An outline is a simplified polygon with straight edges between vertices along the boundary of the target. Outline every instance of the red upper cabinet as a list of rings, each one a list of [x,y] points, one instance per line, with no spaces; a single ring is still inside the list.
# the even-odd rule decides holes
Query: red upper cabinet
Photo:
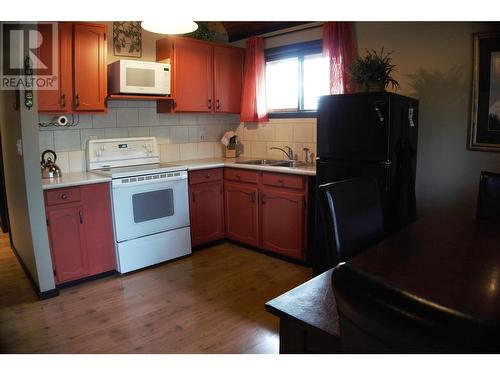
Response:
[[[172,69],[171,79],[172,95],[175,99],[173,103],[170,102],[162,103],[169,106],[173,104],[173,109],[177,112],[211,112],[213,105],[212,93],[213,89],[213,52],[211,44],[190,38],[171,37],[162,39],[157,42],[157,60],[163,60],[169,56]]]
[[[106,26],[102,25],[83,23],[74,23],[73,28],[73,106],[75,111],[105,111],[105,101],[107,93],[106,55],[107,51],[106,44]]]
[[[59,69],[58,86],[56,90],[44,90],[38,91],[38,112],[60,113],[87,112],[106,112],[105,101],[107,94],[107,68],[106,25],[82,23],[59,22],[59,33],[58,54]],[[38,53],[42,57],[52,52],[50,33],[51,24],[40,24],[39,29],[45,41]]]
[[[158,112],[224,112],[239,113],[242,80],[243,58],[244,50],[236,47],[216,45],[212,43],[184,37],[167,37],[156,41],[156,53],[157,61],[164,62],[170,58],[172,73],[172,93],[173,101],[158,101]]]
[[[71,47],[72,43],[72,27],[71,23],[60,22],[58,28],[59,39],[58,42],[58,69],[58,78],[56,82],[57,90],[38,90],[38,108],[39,112],[43,112],[62,113],[71,112],[72,82],[72,51]],[[46,62],[52,52],[52,23],[41,23],[38,27],[44,42],[38,52],[41,60]]]
[[[215,105],[214,109],[216,112],[235,113],[239,113],[241,105],[242,80],[243,72],[243,67],[244,51],[240,48],[226,46],[214,45],[214,93]]]

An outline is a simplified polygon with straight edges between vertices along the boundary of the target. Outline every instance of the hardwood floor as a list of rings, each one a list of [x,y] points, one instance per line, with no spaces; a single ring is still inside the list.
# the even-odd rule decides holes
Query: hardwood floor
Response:
[[[311,275],[310,269],[257,253],[229,243],[225,243],[201,250],[189,257],[123,276],[113,276],[62,289],[59,296],[48,300],[39,301],[20,265],[10,249],[7,235],[0,235],[0,352],[5,353],[278,353],[278,319],[264,310],[264,302],[306,281]]]

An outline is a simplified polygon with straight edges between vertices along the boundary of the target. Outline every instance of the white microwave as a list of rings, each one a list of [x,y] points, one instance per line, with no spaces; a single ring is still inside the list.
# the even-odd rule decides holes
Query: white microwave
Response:
[[[133,60],[128,60],[122,59],[108,65],[108,72],[109,94],[132,94],[155,95],[170,95],[170,64]]]

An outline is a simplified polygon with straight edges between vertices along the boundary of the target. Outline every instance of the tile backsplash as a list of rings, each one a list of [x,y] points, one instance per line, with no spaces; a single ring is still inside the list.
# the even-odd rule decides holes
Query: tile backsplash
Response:
[[[133,101],[109,101],[107,114],[85,114],[75,115],[74,119],[77,125],[69,127],[39,127],[39,139],[40,153],[47,149],[55,150],[57,154],[57,163],[63,172],[77,172],[86,170],[86,146],[88,138],[116,138],[125,137],[156,136],[160,147],[160,157],[162,162],[172,162],[193,159],[219,157],[223,156],[223,147],[220,143],[220,139],[225,131],[230,130],[236,131],[239,124],[239,114],[156,114],[156,101]],[[38,122],[47,123],[53,120],[58,115],[46,114],[40,114]],[[72,115],[67,117],[72,121]]]
[[[316,118],[292,119],[272,119],[267,124],[239,123],[239,114],[157,114],[155,101],[109,101],[107,114],[86,114],[74,115],[77,125],[69,127],[39,127],[39,139],[40,153],[47,149],[55,150],[57,154],[57,163],[63,172],[77,172],[86,170],[86,145],[89,138],[109,138],[155,136],[160,146],[160,157],[162,162],[173,162],[185,160],[222,157],[224,149],[220,142],[223,133],[229,130],[234,130],[243,146],[241,156],[248,157],[281,159],[286,156],[279,151],[269,149],[274,146],[278,147],[289,146],[298,154],[299,160],[304,160],[304,147],[309,148],[316,155]],[[52,121],[57,115],[41,114],[38,122],[45,123]],[[70,114],[69,121],[73,120]]]
[[[298,156],[298,160],[304,160],[305,156],[304,148],[309,148],[310,152],[316,154],[316,118],[296,118],[292,119],[271,119],[268,123],[264,124],[243,123],[239,125],[236,132],[240,141],[243,145],[243,151],[242,156],[249,157],[275,159],[281,159],[286,158],[285,154],[278,150],[270,150],[271,147],[277,147],[290,146]]]

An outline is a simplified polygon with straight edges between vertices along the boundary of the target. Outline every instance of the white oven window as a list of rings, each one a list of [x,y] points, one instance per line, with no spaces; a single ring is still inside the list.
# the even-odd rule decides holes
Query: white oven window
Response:
[[[174,215],[174,209],[173,190],[170,188],[166,189],[133,194],[132,198],[134,222],[139,223],[167,217]]]
[[[126,69],[126,86],[145,87],[155,87],[155,70],[151,69],[127,68]]]

